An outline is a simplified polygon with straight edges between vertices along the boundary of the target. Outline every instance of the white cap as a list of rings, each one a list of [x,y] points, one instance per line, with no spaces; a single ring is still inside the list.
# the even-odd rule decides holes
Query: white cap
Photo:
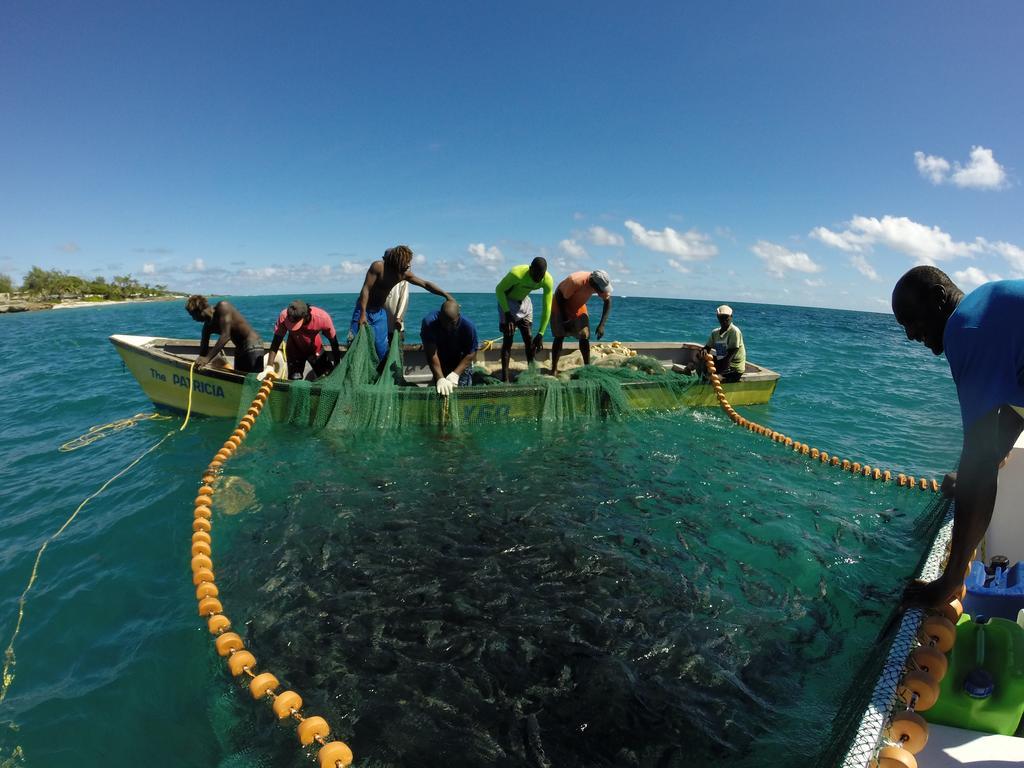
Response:
[[[733,312],[732,308],[727,305],[722,305],[716,308],[716,315],[723,315],[732,316]]]

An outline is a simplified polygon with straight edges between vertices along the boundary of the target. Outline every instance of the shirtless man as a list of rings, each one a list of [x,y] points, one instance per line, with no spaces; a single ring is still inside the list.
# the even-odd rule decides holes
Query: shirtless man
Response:
[[[396,285],[404,281],[423,288],[428,291],[449,300],[454,300],[450,294],[432,283],[416,276],[410,270],[413,253],[407,245],[399,245],[385,251],[383,259],[374,261],[368,270],[352,316],[351,329],[352,334],[356,335],[362,325],[370,325],[373,331],[376,350],[379,360],[383,362],[387,356],[389,347],[388,328],[388,317],[385,304],[389,294]]]
[[[243,373],[263,371],[264,348],[260,337],[237,309],[227,301],[221,301],[211,307],[204,295],[193,295],[187,300],[186,310],[193,320],[203,323],[202,337],[199,354],[195,361],[196,370],[208,365],[222,351],[229,340],[234,343],[234,370]],[[209,349],[210,336],[213,332],[219,334],[219,338],[213,349]]]

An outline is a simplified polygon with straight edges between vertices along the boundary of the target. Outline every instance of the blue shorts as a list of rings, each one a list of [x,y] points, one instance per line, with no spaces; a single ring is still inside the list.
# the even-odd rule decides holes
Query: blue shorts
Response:
[[[367,310],[367,319],[373,332],[375,348],[380,362],[385,359],[389,351],[388,322],[387,311],[383,308],[376,310]],[[359,321],[361,313],[361,308],[357,302],[354,310],[350,330],[353,337],[359,333]]]

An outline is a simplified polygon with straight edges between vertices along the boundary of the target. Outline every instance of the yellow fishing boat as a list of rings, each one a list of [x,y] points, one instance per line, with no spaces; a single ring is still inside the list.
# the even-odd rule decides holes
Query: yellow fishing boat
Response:
[[[183,411],[188,407],[190,364],[198,356],[199,342],[192,340],[117,334],[110,337],[126,368],[136,379],[147,396],[160,408]],[[538,387],[500,385],[465,388],[458,390],[459,413],[464,422],[488,422],[539,418],[544,392]],[[205,367],[191,377],[191,413],[217,417],[234,417],[237,413],[245,376],[228,368]],[[623,384],[622,389],[632,408],[642,410],[678,407],[718,407],[718,401],[710,384],[702,383],[690,387],[678,398],[659,385],[640,381]],[[437,410],[437,398],[427,386],[431,377],[421,345],[405,345],[403,349],[404,377],[407,383],[418,385],[401,390],[402,409],[409,412],[407,422],[421,421],[422,412]],[[723,384],[726,394],[733,406],[768,403],[774,391],[780,374],[761,366],[747,362],[746,372],[739,382]],[[678,371],[694,361],[701,344],[675,342],[635,342],[618,348],[656,359],[669,371]],[[477,362],[490,368],[499,364],[499,346],[484,345],[478,353]],[[288,382],[280,381],[275,388],[270,403],[271,410],[287,400]],[[512,353],[513,359],[524,359],[522,344],[515,344]],[[566,343],[562,354],[567,357],[577,350],[576,344]],[[536,358],[543,365],[548,361],[548,350],[542,350]],[[313,396],[318,394],[314,383]]]

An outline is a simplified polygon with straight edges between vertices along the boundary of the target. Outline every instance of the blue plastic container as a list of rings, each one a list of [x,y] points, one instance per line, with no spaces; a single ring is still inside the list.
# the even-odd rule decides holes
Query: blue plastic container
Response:
[[[1024,563],[1019,562],[1006,569],[996,567],[992,576],[987,575],[983,562],[974,561],[971,566],[971,571],[965,582],[967,593],[963,603],[964,612],[974,615],[1005,618],[1015,621],[1020,610],[1024,608]]]

